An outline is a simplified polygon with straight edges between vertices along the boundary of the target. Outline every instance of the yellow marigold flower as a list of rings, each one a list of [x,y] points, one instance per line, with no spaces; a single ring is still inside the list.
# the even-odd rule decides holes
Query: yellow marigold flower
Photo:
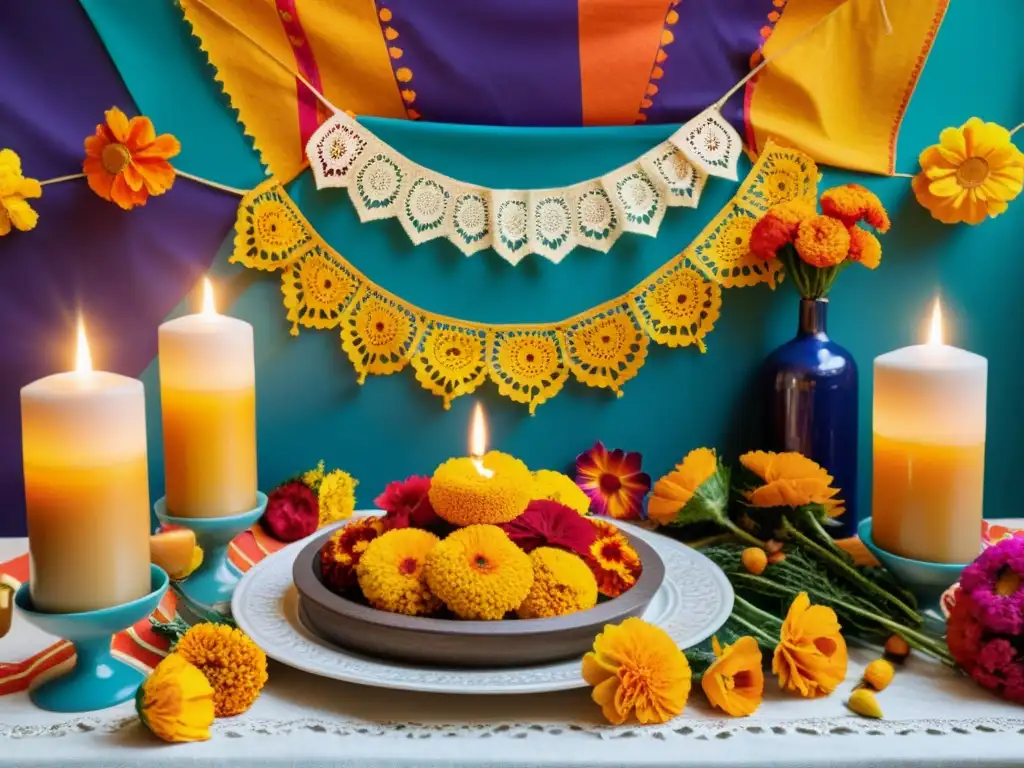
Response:
[[[762,665],[762,653],[755,639],[749,636],[740,637],[732,646],[721,647],[716,635],[713,639],[713,648],[716,660],[706,671],[701,681],[703,689],[711,704],[731,716],[742,717],[751,715],[758,709],[763,698],[764,686],[764,675]]]
[[[538,470],[533,473],[535,484],[532,501],[541,499],[555,501],[573,509],[583,516],[590,512],[590,499],[582,489],[569,477],[562,473],[549,470]]]
[[[377,609],[412,616],[428,615],[440,608],[441,601],[431,593],[426,583],[425,564],[428,554],[440,541],[436,535],[422,529],[407,528],[390,531],[371,541],[360,559],[356,569],[359,586],[367,600]]]
[[[338,468],[324,475],[320,481],[318,492],[319,527],[351,517],[355,507],[355,489],[358,483],[350,474]]]
[[[533,476],[523,462],[500,452],[490,452],[482,459],[484,468],[493,472],[493,476],[485,477],[479,472],[470,459],[462,458],[449,459],[436,469],[432,478],[429,493],[429,500],[437,515],[456,526],[508,523],[520,515],[532,499],[534,488]]]
[[[656,482],[647,507],[647,516],[661,525],[666,525],[674,521],[678,514],[694,495],[699,487],[716,472],[718,465],[717,455],[713,449],[699,448],[689,452],[673,471],[669,473]]]
[[[835,498],[840,490],[832,487],[833,478],[818,464],[796,452],[781,453],[754,451],[740,456],[741,464],[762,479],[764,485],[745,492],[747,502],[756,507],[774,507],[783,506],[798,507],[810,504],[822,504],[830,515],[835,516],[843,512],[842,503]]]
[[[774,653],[772,669],[778,675],[781,689],[810,698],[823,696],[832,692],[846,677],[848,661],[847,646],[840,632],[840,626],[834,610],[826,606],[811,605],[807,593],[800,593],[791,604],[781,630],[781,640]]]
[[[869,689],[859,688],[852,693],[847,703],[848,708],[855,713],[864,717],[876,719],[881,719],[883,714],[875,696]]]
[[[595,640],[592,652],[586,654],[582,663],[582,677],[593,688],[592,698],[609,722],[618,725],[624,723],[633,713],[640,724],[662,724],[683,713],[691,687],[691,670],[684,654],[663,630],[633,616],[618,625],[608,625]]]
[[[135,701],[138,714],[142,723],[161,739],[168,742],[181,742],[204,741],[210,739],[210,727],[214,720],[214,689],[200,670],[177,653],[172,653],[161,661],[137,691]]]
[[[890,684],[894,677],[895,671],[893,665],[888,661],[884,659],[876,659],[867,666],[863,675],[864,681],[877,691],[882,691]]]
[[[568,614],[589,609],[596,605],[598,593],[596,580],[590,569],[582,559],[575,554],[551,547],[539,547],[530,554],[533,570],[533,584],[529,593],[517,611],[519,617],[523,619],[544,618]]]
[[[872,233],[855,226],[849,230],[850,240],[849,259],[873,270],[878,267],[881,261],[882,253],[881,243]]]
[[[839,265],[846,257],[850,246],[850,236],[845,226],[837,219],[821,215],[814,215],[803,220],[800,224],[794,243],[797,253],[804,262],[814,267],[823,268]]]
[[[821,206],[824,214],[840,220],[847,228],[851,228],[859,222],[863,220],[882,233],[887,232],[891,225],[887,212],[877,195],[859,184],[846,184],[826,190],[821,196]]]
[[[240,630],[224,625],[204,623],[192,627],[179,641],[175,649],[176,653],[199,669],[213,687],[215,713],[216,717],[229,717],[246,712],[259,695],[268,678],[266,654],[253,641]]]
[[[29,231],[37,225],[38,214],[25,200],[41,197],[42,191],[40,184],[37,180],[23,177],[20,157],[12,150],[3,148],[0,152],[0,236],[7,235],[13,227],[21,231]]]
[[[947,128],[940,133],[940,143],[926,148],[919,156],[921,171],[912,179],[912,188],[919,203],[931,212],[933,217],[946,224],[962,222],[976,224],[1003,213],[1024,187],[1024,155],[1012,142],[1009,131],[995,123],[985,123],[975,116],[959,128]]]
[[[301,479],[302,483],[311,488],[313,488],[324,478],[325,472],[325,464],[324,460],[320,460],[315,468],[307,471],[302,474]]]
[[[761,547],[747,547],[741,554],[741,561],[745,569],[750,573],[755,575],[759,575],[763,573],[768,563],[768,555]]]
[[[533,582],[533,566],[528,555],[516,546],[499,527],[491,525],[472,525],[453,532],[430,551],[426,561],[426,577],[429,588],[453,613],[464,619],[499,620],[520,606],[529,593]]]

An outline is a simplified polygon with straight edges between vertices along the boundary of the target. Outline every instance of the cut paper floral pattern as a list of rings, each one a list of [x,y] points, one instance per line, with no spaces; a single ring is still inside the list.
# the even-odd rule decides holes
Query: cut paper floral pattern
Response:
[[[532,252],[557,263],[579,245],[606,253],[623,231],[655,236],[669,207],[696,207],[708,175],[734,179],[743,142],[714,106],[683,126],[671,137],[629,163],[598,178],[556,189],[496,190],[465,183],[423,167],[399,153],[350,116],[339,112],[325,121],[307,143],[306,151],[318,190],[327,187],[346,188],[362,222],[397,216],[414,244],[444,236],[466,255],[491,247],[513,265]]]
[[[732,200],[687,247],[635,287],[609,301],[555,323],[486,324],[440,315],[411,305],[367,278],[318,234],[278,182],[269,180],[245,195],[238,209],[234,250],[230,260],[258,270],[280,272],[283,302],[293,335],[305,328],[335,330],[361,384],[368,375],[389,375],[411,366],[420,385],[450,406],[453,399],[477,390],[488,378],[505,397],[528,406],[530,412],[562,391],[568,379],[622,396],[624,385],[640,372],[652,342],[671,347],[695,346],[704,352],[706,336],[712,331],[721,311],[722,288],[776,282],[777,269],[750,254],[750,230],[765,200],[816,191],[817,168],[800,152],[768,145]],[[567,210],[557,202],[539,208],[543,221],[533,223],[527,216],[533,200],[508,191],[493,210],[488,199],[452,189],[445,200],[454,218],[464,212],[463,223],[468,238],[490,226],[523,253],[538,229],[555,244],[568,216],[587,221],[595,237],[623,220],[625,210],[611,199],[604,187],[591,185]],[[763,186],[784,179],[769,196]]]

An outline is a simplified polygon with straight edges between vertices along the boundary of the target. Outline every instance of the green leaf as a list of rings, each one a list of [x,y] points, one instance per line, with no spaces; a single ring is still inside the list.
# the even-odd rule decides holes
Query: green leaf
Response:
[[[719,462],[716,471],[707,479],[699,485],[691,499],[681,508],[676,517],[669,525],[673,527],[682,527],[711,522],[723,527],[729,527],[727,512],[730,487],[730,468]]]

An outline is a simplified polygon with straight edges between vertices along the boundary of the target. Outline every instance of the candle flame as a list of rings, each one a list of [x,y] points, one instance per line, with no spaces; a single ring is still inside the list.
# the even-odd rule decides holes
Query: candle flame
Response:
[[[940,301],[937,296],[933,306],[927,344],[933,346],[938,346],[943,344],[943,335],[942,314]]]
[[[483,465],[483,457],[487,449],[487,431],[485,418],[482,406],[478,401],[474,407],[471,424],[470,441],[470,450],[471,460],[478,473],[484,477],[492,477],[494,473]]]
[[[86,335],[84,323],[83,319],[79,316],[77,328],[77,340],[76,361],[75,372],[88,372],[93,370],[91,356]]]
[[[216,310],[212,285],[208,278],[204,278],[203,283],[203,295],[202,314],[207,315],[212,315],[216,314]]]

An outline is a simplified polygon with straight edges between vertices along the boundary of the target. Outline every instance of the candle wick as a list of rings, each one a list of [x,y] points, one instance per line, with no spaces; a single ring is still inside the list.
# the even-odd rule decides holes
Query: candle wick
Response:
[[[493,477],[494,473],[493,471],[485,467],[483,463],[483,456],[479,454],[473,454],[471,457],[471,461],[477,471],[482,477],[487,478]]]

